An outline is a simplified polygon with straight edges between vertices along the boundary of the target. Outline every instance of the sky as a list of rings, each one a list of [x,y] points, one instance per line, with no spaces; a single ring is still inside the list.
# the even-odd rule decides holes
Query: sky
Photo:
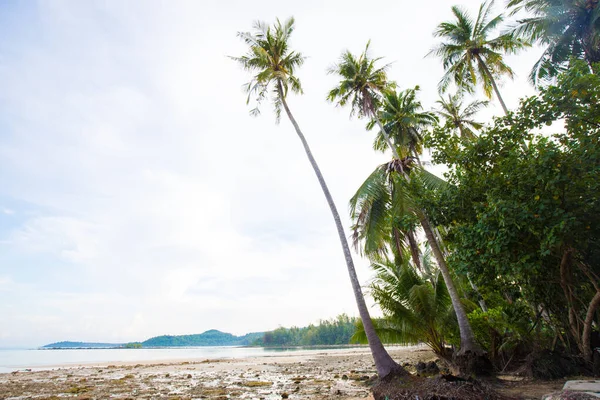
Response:
[[[284,117],[277,126],[269,104],[264,104],[259,118],[249,116],[242,85],[251,78],[228,57],[242,55],[246,49],[235,33],[250,30],[257,19],[270,23],[294,15],[297,24],[290,45],[308,57],[298,72],[306,94],[287,99],[312,148],[347,228],[350,224],[347,202],[368,174],[390,156],[372,151],[373,132],[365,132],[365,121],[349,118],[349,109],[335,107],[324,99],[337,80],[326,72],[346,49],[358,54],[371,39],[370,54],[392,64],[388,74],[402,89],[420,85],[420,97],[426,109],[434,107],[443,70],[439,60],[424,56],[437,41],[431,34],[438,23],[451,18],[451,2],[355,1],[141,1],[25,1],[5,0],[0,5],[0,347],[37,346],[60,340],[126,342],[164,334],[190,334],[216,329],[237,334],[275,329],[279,326],[302,326],[341,314],[358,315],[335,227],[322,193],[291,124]],[[517,106],[520,97],[535,93],[525,78],[540,52],[534,49],[506,59],[518,75],[514,81],[501,81],[501,90],[509,109]],[[367,285],[371,276],[366,260],[354,254],[360,281]],[[482,121],[502,112],[496,102],[481,114]],[[466,0],[456,3],[475,13],[479,2]]]

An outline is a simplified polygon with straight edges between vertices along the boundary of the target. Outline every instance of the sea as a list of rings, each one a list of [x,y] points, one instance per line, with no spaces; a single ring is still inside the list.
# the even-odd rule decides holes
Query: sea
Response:
[[[252,357],[264,357],[280,355],[287,353],[304,354],[317,354],[325,351],[329,348],[290,348],[280,349],[256,347],[213,346],[195,347],[160,348],[138,349],[27,349],[0,349],[0,373],[7,373],[26,370],[46,370],[81,365],[109,365],[113,363],[157,362],[166,361],[201,361],[209,359],[230,359]],[[356,347],[336,348],[336,352],[356,351]]]

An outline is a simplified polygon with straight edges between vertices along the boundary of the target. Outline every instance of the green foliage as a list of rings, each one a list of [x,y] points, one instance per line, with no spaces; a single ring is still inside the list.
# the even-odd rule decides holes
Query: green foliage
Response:
[[[384,312],[385,318],[376,322],[376,331],[383,342],[403,344],[416,344],[422,342],[426,343],[437,355],[444,357],[449,357],[446,344],[450,342],[456,343],[456,320],[452,311],[452,305],[443,278],[438,270],[431,270],[421,276],[406,261],[400,264],[390,263],[374,263],[371,267],[375,270],[376,275],[370,287],[372,296]],[[360,324],[353,338],[354,342],[366,343],[367,338]],[[403,258],[408,261],[408,256]]]
[[[479,130],[483,127],[482,123],[476,122],[473,118],[478,111],[488,105],[487,101],[476,100],[463,107],[463,96],[461,91],[454,95],[450,95],[446,98],[442,97],[436,102],[439,107],[437,113],[445,120],[446,128],[453,130],[458,130],[461,139],[466,140],[473,140],[476,136],[474,130]]]
[[[482,3],[475,20],[464,10],[457,6],[453,6],[451,10],[456,20],[439,24],[434,34],[444,40],[428,53],[442,59],[445,74],[439,84],[440,91],[444,92],[452,81],[460,89],[472,92],[477,85],[481,84],[487,97],[491,98],[494,77],[505,75],[511,78],[515,75],[512,70],[504,61],[503,54],[509,54],[514,53],[528,46],[527,42],[510,34],[503,34],[494,38],[489,37],[505,19],[502,13],[492,18],[491,11],[494,3],[493,0]]]
[[[294,19],[290,18],[282,24],[278,19],[272,28],[261,21],[254,22],[254,32],[239,32],[238,35],[249,47],[247,54],[240,57],[230,57],[241,65],[245,70],[255,73],[251,81],[243,87],[248,94],[247,103],[249,103],[255,95],[256,107],[250,111],[252,115],[258,115],[260,103],[271,95],[271,99],[274,105],[277,123],[280,119],[281,109],[283,104],[281,99],[286,97],[290,89],[295,93],[303,93],[300,81],[294,74],[295,70],[304,63],[305,57],[300,53],[289,50],[289,39],[294,30]]]
[[[358,319],[342,314],[334,319],[328,320],[321,320],[318,325],[311,325],[301,328],[296,327],[286,328],[281,327],[273,331],[266,332],[261,337],[254,340],[252,344],[258,346],[304,346],[327,345],[337,345],[348,344],[354,332]]]
[[[600,7],[597,0],[547,0],[543,1],[535,0],[511,0],[508,4],[513,14],[523,10],[527,12],[527,16],[519,21],[514,28],[514,33],[528,40],[538,43],[544,47],[544,51],[532,70],[530,76],[531,81],[537,84],[548,82],[569,68],[570,60],[574,58],[585,60],[591,65],[600,61]]]
[[[395,85],[387,80],[387,70],[390,64],[379,67],[375,66],[382,58],[369,58],[368,51],[370,42],[368,42],[363,53],[357,57],[348,51],[345,51],[341,56],[339,62],[329,69],[328,73],[336,75],[341,79],[339,85],[331,90],[326,98],[332,102],[336,102],[338,106],[344,106],[349,103],[351,106],[351,116],[355,114],[360,118],[366,116],[373,116],[379,106],[380,100],[380,95]]]
[[[243,336],[235,336],[229,333],[221,332],[217,330],[210,330],[201,334],[172,336],[166,335],[155,337],[142,342],[143,347],[172,347],[195,346],[232,346],[249,345],[257,338],[263,335],[263,333],[250,333]]]
[[[487,293],[500,293],[511,302],[521,302],[531,309],[524,317],[531,323],[533,314],[541,313],[542,323],[559,333],[568,332],[573,342],[578,343],[585,312],[600,276],[600,164],[600,76],[588,73],[588,66],[577,62],[569,72],[561,77],[557,85],[543,89],[539,95],[525,99],[511,119],[499,119],[473,142],[459,141],[447,127],[438,127],[429,139],[429,145],[435,148],[434,161],[450,166],[447,177],[451,185],[428,200],[432,218],[447,229],[446,243],[451,254],[448,261],[459,271],[469,272],[474,281]],[[503,320],[496,314],[493,320],[499,323]],[[502,326],[490,326],[497,331]],[[514,334],[519,333],[512,323]],[[566,254],[569,262],[564,264]]]
[[[422,138],[422,131],[438,121],[434,113],[427,111],[423,111],[421,102],[416,98],[419,87],[396,92],[391,90],[384,92],[378,115],[386,132],[389,136],[393,145],[399,150],[399,154],[404,157],[421,152]],[[374,149],[383,152],[389,148],[381,129],[377,134],[373,145]],[[367,126],[370,131],[376,124],[376,123],[373,119]]]

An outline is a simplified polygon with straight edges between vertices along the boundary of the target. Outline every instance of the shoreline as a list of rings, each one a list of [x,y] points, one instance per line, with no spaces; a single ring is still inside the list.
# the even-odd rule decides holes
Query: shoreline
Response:
[[[275,347],[216,346],[209,347],[213,349],[248,349],[265,350],[265,353],[233,355],[207,354],[196,356],[177,356],[161,358],[149,356],[148,351],[159,350],[184,350],[188,349],[197,350],[209,348],[204,346],[198,347],[156,348],[134,349],[53,349],[51,350],[80,351],[86,351],[117,350],[135,350],[139,351],[130,353],[138,355],[143,354],[148,357],[126,360],[116,358],[103,360],[36,363],[24,363],[16,365],[10,365],[0,366],[0,374],[16,371],[40,371],[56,369],[88,367],[105,367],[109,365],[126,366],[141,365],[206,362],[208,360],[227,360],[225,361],[282,357],[306,356],[322,354],[324,355],[361,354],[371,355],[369,347],[364,345],[342,345],[340,346],[319,346]],[[424,345],[417,345],[413,346],[387,346],[388,351],[411,351],[427,347]],[[50,349],[32,349],[26,351],[45,350]]]
[[[0,399],[13,400],[33,398],[58,400],[67,397],[83,399],[144,399],[189,400],[202,398],[223,400],[237,398],[273,400],[288,398],[292,400],[354,400],[370,398],[370,386],[377,375],[369,348],[350,348],[346,349],[318,349],[240,358],[198,358],[122,361],[54,365],[49,369],[0,373]],[[539,399],[544,394],[553,392],[561,388],[565,380],[551,381],[532,381],[512,376],[505,376],[488,381],[491,385],[512,398],[525,399]],[[425,346],[388,348],[390,355],[400,364],[414,374],[417,362],[435,361],[438,357]]]
[[[370,395],[367,381],[376,374],[369,348],[342,349],[301,351],[233,359],[214,359],[154,360],[68,365],[54,365],[54,369],[0,374],[0,398],[7,399],[38,398],[59,398],[74,394],[88,398],[140,398],[189,400],[199,398],[211,398],[216,399],[239,398],[274,400],[285,398],[306,400],[335,398],[341,400],[362,399]],[[397,362],[414,364],[418,361],[435,359],[435,355],[424,346],[420,349],[402,347],[389,350]]]

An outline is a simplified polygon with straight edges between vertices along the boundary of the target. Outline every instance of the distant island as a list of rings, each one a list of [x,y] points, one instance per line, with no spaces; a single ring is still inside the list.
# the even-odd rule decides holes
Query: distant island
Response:
[[[319,321],[318,325],[311,325],[301,328],[296,327],[286,328],[281,327],[273,331],[249,333],[242,336],[237,336],[217,330],[209,330],[201,334],[181,335],[164,335],[151,338],[141,342],[117,343],[100,343],[65,341],[47,344],[40,349],[103,349],[126,348],[154,348],[177,347],[222,346],[249,346],[270,347],[340,345],[348,344],[355,331],[358,320],[343,314],[333,319]]]
[[[164,335],[151,338],[141,342],[117,343],[102,343],[65,341],[48,344],[41,347],[43,349],[99,349],[122,348],[146,348],[169,347],[221,346],[245,346],[250,345],[255,341],[264,336],[264,332],[250,333],[242,336],[238,336],[216,330],[210,330],[200,334],[184,335]]]

